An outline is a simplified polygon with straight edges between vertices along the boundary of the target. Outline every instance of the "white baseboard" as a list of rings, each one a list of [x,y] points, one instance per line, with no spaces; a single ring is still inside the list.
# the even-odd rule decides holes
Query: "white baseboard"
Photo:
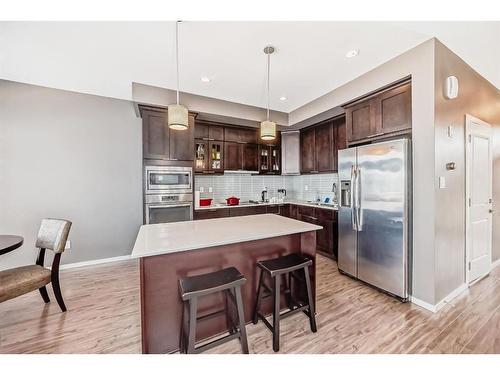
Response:
[[[113,262],[120,261],[128,260],[131,259],[130,255],[126,255],[124,256],[120,256],[109,258],[99,259],[95,260],[87,261],[72,263],[61,265],[60,269],[62,270],[76,268],[90,266],[96,265]]]
[[[421,307],[425,309],[434,313],[437,312],[435,305],[433,305],[417,298],[412,296],[410,298],[411,303],[412,303]]]
[[[467,284],[464,283],[450,293],[439,302],[435,305],[426,302],[421,300],[414,297],[410,297],[411,302],[425,309],[434,313],[438,312],[441,309],[448,303],[454,299],[468,288]]]
[[[500,258],[498,259],[492,263],[491,270],[492,270],[500,265]]]

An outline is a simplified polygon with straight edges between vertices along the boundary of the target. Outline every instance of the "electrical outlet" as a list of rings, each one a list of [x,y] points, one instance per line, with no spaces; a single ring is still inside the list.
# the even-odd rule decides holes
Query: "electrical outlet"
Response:
[[[71,248],[71,241],[69,240],[67,240],[65,246],[65,250],[67,250]]]
[[[199,193],[204,193],[204,187],[200,186],[199,191],[201,192]]]
[[[309,189],[308,185],[305,185],[304,188],[305,191],[308,191]]]
[[[209,193],[212,193],[213,191],[212,187],[207,188],[209,189]]]

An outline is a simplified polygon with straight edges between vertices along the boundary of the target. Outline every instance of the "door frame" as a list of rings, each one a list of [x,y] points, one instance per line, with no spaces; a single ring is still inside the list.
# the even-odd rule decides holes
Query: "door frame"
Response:
[[[470,123],[473,122],[486,126],[490,129],[490,159],[493,163],[492,154],[492,139],[491,132],[492,126],[484,121],[469,114],[465,114],[465,167],[465,260],[464,264],[465,280],[466,285],[471,285],[469,267],[468,267],[470,260],[470,227],[469,223],[470,211],[469,201],[470,195],[470,177],[469,164],[470,144],[469,140],[470,130]],[[491,173],[491,177],[490,196],[492,196],[493,181],[492,171]],[[490,257],[492,254],[492,237],[490,240]],[[482,279],[482,276],[471,282],[473,283]],[[491,268],[492,260],[491,259],[490,268],[491,272]],[[491,238],[492,236],[492,229],[491,231]]]

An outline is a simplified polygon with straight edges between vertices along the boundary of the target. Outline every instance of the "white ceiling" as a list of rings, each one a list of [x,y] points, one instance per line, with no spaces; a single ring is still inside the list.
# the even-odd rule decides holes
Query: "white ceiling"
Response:
[[[387,22],[183,22],[180,26],[181,91],[262,107],[266,105],[265,77],[266,71],[266,58],[262,50],[269,43],[277,48],[271,60],[271,108],[280,111],[289,112],[330,91],[426,40],[434,35],[495,85],[500,88],[500,22],[435,22],[431,23]],[[57,88],[131,100],[131,83],[135,82],[175,89],[174,22],[0,22],[0,78]],[[345,53],[352,49],[359,49],[359,55],[351,59],[345,58]],[[200,82],[201,75],[213,79],[210,83]],[[286,96],[289,100],[281,102],[279,96]]]

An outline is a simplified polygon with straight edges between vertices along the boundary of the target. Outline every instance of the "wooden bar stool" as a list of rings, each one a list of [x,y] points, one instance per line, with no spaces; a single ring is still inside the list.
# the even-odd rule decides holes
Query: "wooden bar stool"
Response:
[[[209,349],[226,342],[235,338],[239,338],[241,343],[243,353],[249,354],[246,332],[243,305],[240,286],[247,281],[242,274],[234,267],[230,267],[219,271],[200,275],[183,278],[179,280],[180,292],[184,307],[181,331],[181,336],[180,349],[181,353],[196,354]],[[225,313],[228,322],[229,330],[228,335],[206,344],[196,347],[196,325],[198,321],[208,319]],[[226,305],[224,309],[199,317],[197,315],[198,298],[217,292],[223,292],[226,297]],[[238,324],[235,324],[233,316],[229,312],[227,300],[231,301],[237,312]]]
[[[279,350],[280,319],[301,311],[309,317],[312,333],[317,331],[315,318],[314,305],[308,267],[312,265],[312,260],[300,254],[294,253],[289,255],[268,260],[257,262],[257,266],[261,269],[257,294],[253,315],[253,323],[257,324],[259,317],[273,334],[273,349],[276,353]],[[271,324],[260,311],[261,302],[265,297],[273,296],[273,323]],[[306,301],[296,301],[292,295],[292,279],[298,282],[297,286],[305,290],[305,297]],[[284,291],[286,300],[289,310],[280,314],[281,284],[281,278],[284,278]],[[264,275],[268,275],[272,284],[270,288],[264,281]]]

